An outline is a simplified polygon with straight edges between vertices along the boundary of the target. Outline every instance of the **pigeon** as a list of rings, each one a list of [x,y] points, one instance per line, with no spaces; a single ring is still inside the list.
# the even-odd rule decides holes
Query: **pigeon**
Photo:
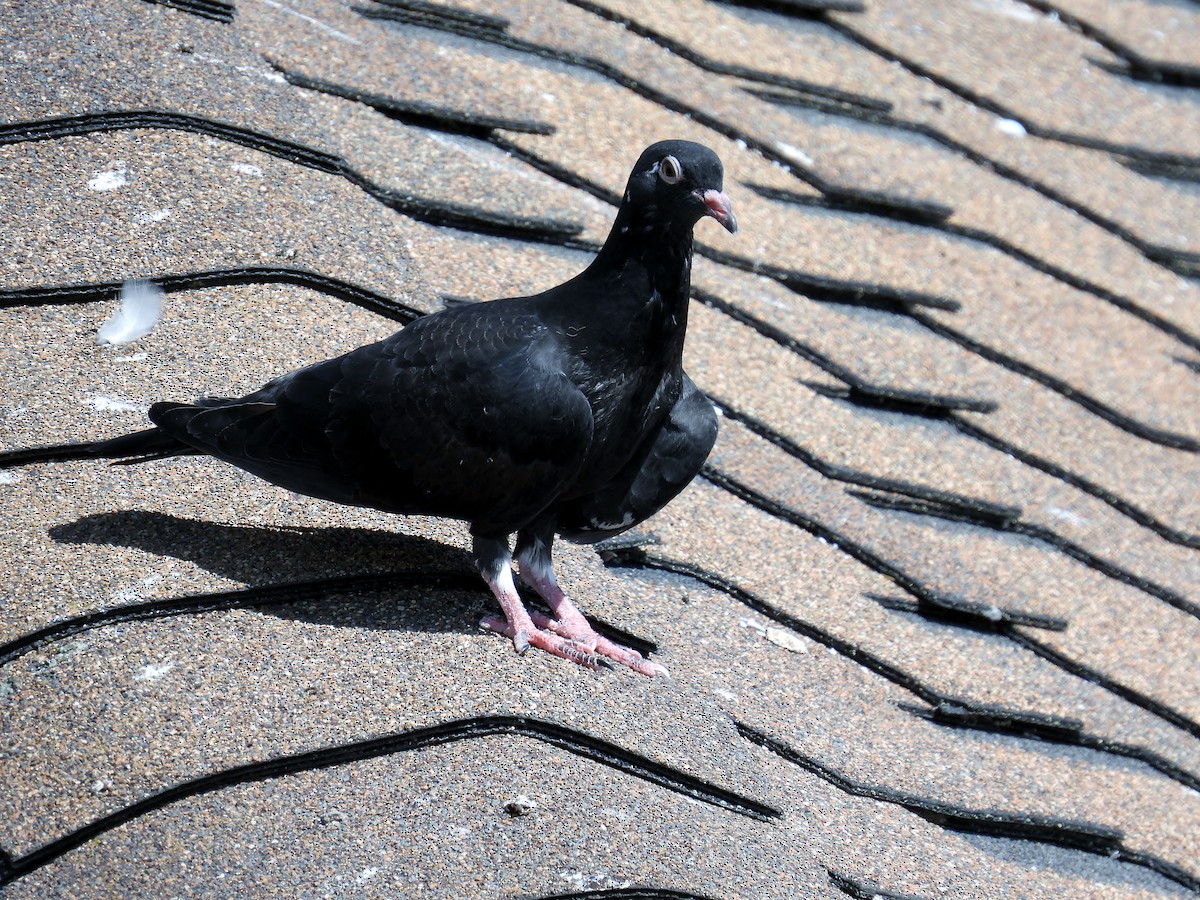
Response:
[[[734,234],[738,227],[723,186],[723,165],[714,151],[697,143],[669,139],[646,148],[632,170],[610,234],[590,265],[571,280],[536,295],[451,306],[415,320],[384,340],[291,372],[240,398],[203,397],[194,403],[158,402],[150,407],[151,429],[85,445],[86,455],[132,463],[190,454],[207,454],[299,494],[391,513],[455,518],[470,523],[475,564],[504,614],[483,619],[482,628],[509,637],[520,654],[531,646],[591,668],[623,666],[648,676],[667,676],[666,668],[597,633],[559,586],[551,562],[555,536],[586,544],[612,537],[647,519],[675,497],[698,472],[716,440],[717,418],[711,403],[682,370],[695,224],[709,216]],[[525,608],[514,581],[514,557],[521,581],[543,599],[553,615]]]

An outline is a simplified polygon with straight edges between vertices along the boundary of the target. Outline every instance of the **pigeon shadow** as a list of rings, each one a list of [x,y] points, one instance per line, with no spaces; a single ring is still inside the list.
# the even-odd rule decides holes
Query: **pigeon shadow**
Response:
[[[304,599],[263,605],[262,611],[278,617],[324,625],[388,630],[473,632],[481,614],[494,611],[491,598],[466,551],[423,537],[373,529],[328,527],[271,527],[214,523],[143,510],[128,510],[94,514],[49,528],[50,537],[58,543],[123,546],[192,563],[221,578],[245,584],[249,607],[256,592],[286,584],[305,583]],[[362,579],[366,584],[347,584],[347,579]],[[412,573],[388,580],[395,573]]]

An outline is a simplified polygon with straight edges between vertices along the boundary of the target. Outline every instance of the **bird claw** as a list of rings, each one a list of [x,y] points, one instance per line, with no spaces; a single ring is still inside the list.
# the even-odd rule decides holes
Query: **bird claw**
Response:
[[[513,641],[517,654],[523,656],[530,646],[530,642],[528,632],[524,630],[518,630],[513,636]]]
[[[643,659],[634,664],[630,664],[630,668],[640,673],[653,678],[662,678],[669,681],[673,680],[666,666]]]
[[[501,617],[487,616],[479,622],[483,629],[511,638],[518,654],[523,655],[530,645],[593,670],[616,668],[615,663],[621,663],[647,675],[659,674],[641,666],[667,672],[662,666],[646,662],[634,651],[612,644],[611,646],[635,655],[642,666],[634,665],[619,656],[612,656],[602,651],[596,653],[596,647],[550,630],[536,627],[516,629]]]

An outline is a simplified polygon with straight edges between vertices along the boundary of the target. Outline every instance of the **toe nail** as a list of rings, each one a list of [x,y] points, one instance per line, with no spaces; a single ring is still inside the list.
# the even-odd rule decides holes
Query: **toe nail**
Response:
[[[518,654],[522,655],[530,648],[530,643],[528,635],[525,630],[519,630],[515,635],[513,639],[515,648]]]

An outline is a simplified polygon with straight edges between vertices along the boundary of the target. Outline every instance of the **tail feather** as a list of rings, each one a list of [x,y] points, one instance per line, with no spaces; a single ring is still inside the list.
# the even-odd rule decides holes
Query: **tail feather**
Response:
[[[5,452],[0,452],[0,469],[4,469],[45,462],[105,458],[117,460],[114,464],[128,465],[166,457],[198,452],[157,428],[151,428],[107,440],[35,447]]]

